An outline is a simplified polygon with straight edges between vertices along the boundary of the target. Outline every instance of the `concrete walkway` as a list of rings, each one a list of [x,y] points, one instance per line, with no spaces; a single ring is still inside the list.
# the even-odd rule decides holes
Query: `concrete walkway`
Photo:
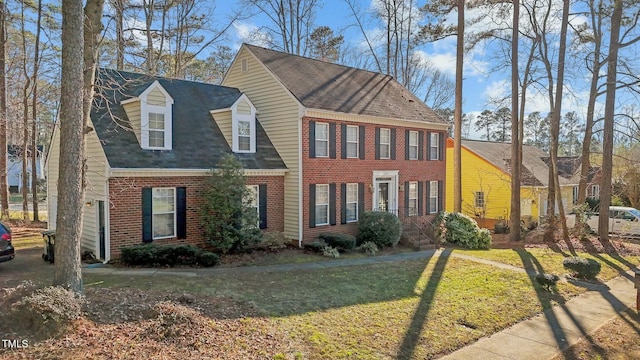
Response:
[[[583,283],[576,283],[588,289],[585,293],[573,298],[562,305],[558,305],[538,315],[458,350],[442,358],[444,360],[466,360],[470,359],[497,360],[511,359],[524,360],[548,359],[557,355],[583,338],[587,337],[603,325],[617,317],[630,307],[635,307],[637,293],[633,282],[634,272],[629,272],[624,276],[619,276],[602,285]],[[349,259],[308,263],[262,266],[195,269],[141,269],[115,268],[106,266],[84,267],[83,273],[110,275],[185,276],[209,276],[217,274],[228,274],[282,272],[331,268],[346,266],[355,266],[378,263],[425,259],[443,254],[441,250],[422,251],[356,259]],[[521,268],[453,252],[449,256],[460,258],[519,272],[527,272]]]

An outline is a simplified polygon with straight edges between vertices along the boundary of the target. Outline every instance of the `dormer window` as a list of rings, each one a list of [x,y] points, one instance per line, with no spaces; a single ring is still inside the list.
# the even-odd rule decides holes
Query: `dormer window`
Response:
[[[158,81],[155,81],[137,97],[123,101],[122,104],[126,110],[140,143],[141,148],[152,150],[172,150],[172,111],[173,99],[160,84]]]
[[[255,153],[256,149],[256,109],[245,94],[242,94],[235,103],[231,106],[232,114],[232,150],[237,153]]]

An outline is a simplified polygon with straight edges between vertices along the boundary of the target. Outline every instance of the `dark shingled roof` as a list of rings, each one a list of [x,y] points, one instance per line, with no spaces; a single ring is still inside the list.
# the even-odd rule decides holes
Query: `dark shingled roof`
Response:
[[[308,108],[334,111],[344,113],[445,124],[447,123],[391,76],[285,53],[246,44],[245,45],[282,83],[298,100],[302,105]]]
[[[91,116],[94,128],[101,142],[111,168],[198,169],[210,169],[215,167],[221,157],[232,152],[230,147],[210,112],[212,110],[229,108],[241,95],[239,89],[203,83],[165,78],[114,70],[99,70],[96,82],[96,97]],[[172,150],[150,150],[142,149],[135,134],[132,130],[126,113],[121,105],[121,101],[136,97],[157,80],[174,100],[173,109],[173,131]],[[241,162],[246,169],[287,169],[258,120],[256,123],[256,154],[234,154]]]

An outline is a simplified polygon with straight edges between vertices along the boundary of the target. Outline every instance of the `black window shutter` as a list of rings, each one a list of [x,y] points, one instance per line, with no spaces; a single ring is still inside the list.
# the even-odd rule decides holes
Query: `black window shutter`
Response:
[[[390,151],[391,159],[394,160],[396,159],[396,129],[394,128],[392,128],[390,132],[391,139],[390,140],[390,145],[391,149]]]
[[[418,182],[418,196],[418,214],[419,216],[423,215],[424,201],[423,183],[422,182]]]
[[[404,202],[405,216],[408,216],[409,214],[409,181],[405,181],[404,186],[404,192],[405,194],[404,198]]]
[[[334,183],[330,183],[329,186],[329,219],[330,225],[336,225],[336,184]]]
[[[365,159],[365,127],[363,126],[359,126],[359,158],[361,159]]]
[[[346,211],[347,191],[347,184],[342,182],[341,187],[341,224],[346,224],[347,222],[346,215]]]
[[[431,214],[430,209],[430,204],[429,200],[430,192],[430,182],[428,181],[426,181],[426,192],[425,196],[426,202],[426,210],[425,214],[427,215]]]
[[[176,230],[177,234],[176,235],[178,239],[185,239],[187,234],[186,217],[186,187],[177,187],[176,190]]]
[[[439,136],[439,160],[444,160],[445,156],[445,155],[444,151],[446,147],[445,144],[445,138],[444,133],[440,133]]]
[[[329,126],[329,154],[331,159],[336,159],[336,124],[334,123],[330,123]]]
[[[342,124],[341,127],[341,158],[346,160],[347,156],[347,128],[346,124]]]
[[[427,131],[426,134],[427,145],[426,148],[426,160],[431,160],[431,132]]]
[[[309,227],[312,228],[316,227],[315,211],[316,191],[315,184],[310,184],[309,187]]]
[[[405,130],[405,160],[409,160],[410,159],[409,154],[409,148],[410,136],[410,132],[407,128],[407,130]]]
[[[359,220],[363,213],[365,208],[365,197],[364,199],[365,193],[365,184],[361,182],[362,183],[358,183],[358,220]]]
[[[152,188],[142,188],[142,229],[143,227],[142,236],[142,240],[145,244],[153,241],[153,236],[152,213]]]
[[[424,131],[419,131],[418,138],[418,160],[423,160],[424,156],[423,157],[424,151]]]
[[[439,182],[438,180],[438,199],[437,201],[438,205],[438,209],[437,209],[439,212],[444,210],[443,206],[444,200],[444,183],[441,179]]]
[[[380,128],[376,127],[375,132],[375,159],[378,160],[380,159]]]
[[[314,158],[316,157],[315,146],[315,121],[310,121],[309,124],[309,156],[310,158]]]
[[[259,197],[258,202],[259,200],[259,229],[266,229],[268,225],[267,222],[267,215],[268,207],[267,198],[268,200],[267,193],[268,189],[267,188],[267,184],[260,184],[258,187]]]

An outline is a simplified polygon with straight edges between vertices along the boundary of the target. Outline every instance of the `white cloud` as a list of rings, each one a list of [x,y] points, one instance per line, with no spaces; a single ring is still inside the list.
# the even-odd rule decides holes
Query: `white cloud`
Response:
[[[238,21],[236,21],[232,24],[239,42],[234,44],[235,45],[231,48],[238,49],[241,43],[249,43],[258,46],[269,47],[270,43],[270,38],[269,34],[262,30],[252,23]]]

